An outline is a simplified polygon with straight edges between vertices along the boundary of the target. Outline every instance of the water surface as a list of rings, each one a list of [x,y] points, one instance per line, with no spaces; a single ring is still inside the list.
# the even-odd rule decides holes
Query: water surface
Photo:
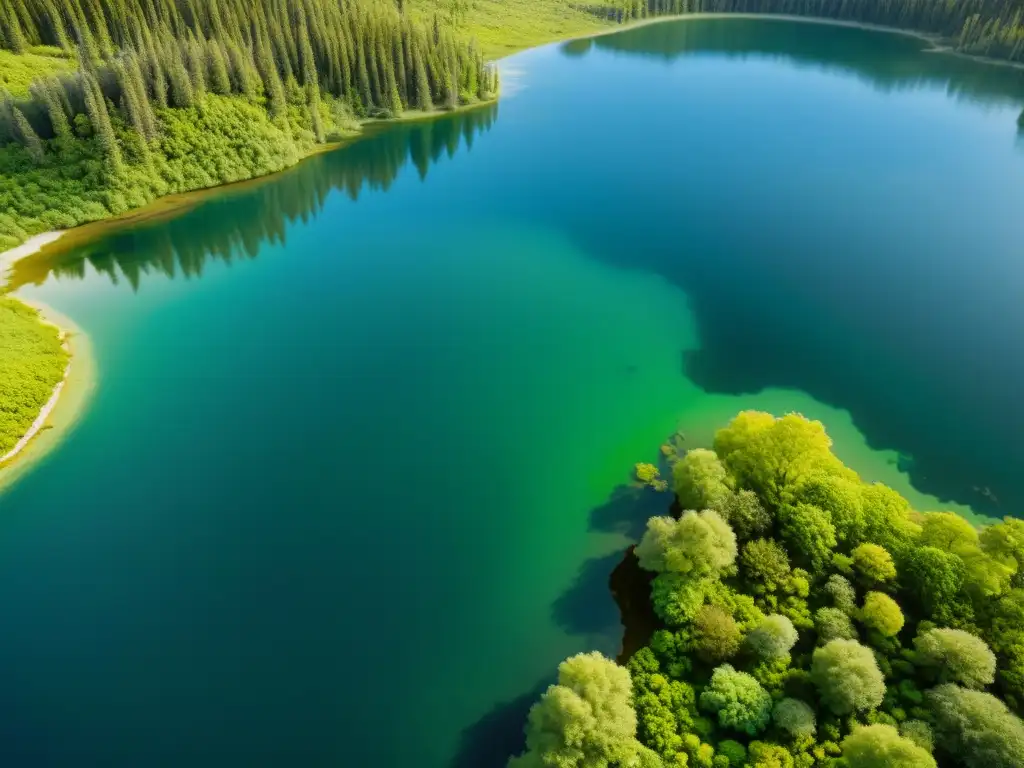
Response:
[[[22,294],[65,311],[91,336],[100,380],[90,409],[68,440],[0,499],[0,599],[7,617],[0,642],[4,710],[0,754],[16,765],[497,766],[515,743],[525,705],[563,657],[584,648],[615,652],[620,634],[604,581],[628,537],[664,500],[618,492],[634,461],[654,459],[659,441],[680,424],[694,445],[743,406],[801,411],[826,421],[841,456],[868,477],[892,483],[925,509],[953,501],[990,514],[1024,509],[1017,485],[1022,286],[1018,255],[1024,164],[1015,122],[1024,100],[1021,73],[927,52],[912,38],[781,21],[705,20],[662,24],[516,56],[505,63],[508,98],[499,106],[394,129],[261,183],[223,191],[174,218],[145,222],[18,265]]]

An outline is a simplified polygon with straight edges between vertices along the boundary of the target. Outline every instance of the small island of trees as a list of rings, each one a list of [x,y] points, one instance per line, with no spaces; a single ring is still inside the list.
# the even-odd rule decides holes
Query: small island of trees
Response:
[[[1024,763],[1024,723],[1019,717],[1024,700],[1024,520],[1008,519],[979,529],[951,512],[916,513],[902,496],[884,485],[865,482],[836,458],[822,424],[793,414],[778,418],[759,412],[743,412],[715,436],[714,449],[669,453],[676,514],[652,518],[629,559],[649,577],[651,606],[660,626],[622,666],[596,653],[577,655],[560,665],[558,679],[529,711],[525,753],[510,760],[509,768],[887,768],[1020,768]],[[646,485],[656,477],[650,465],[642,465]]]

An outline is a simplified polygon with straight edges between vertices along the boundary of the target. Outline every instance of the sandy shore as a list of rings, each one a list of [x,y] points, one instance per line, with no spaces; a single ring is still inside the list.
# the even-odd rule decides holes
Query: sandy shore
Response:
[[[63,235],[65,231],[52,231],[33,236],[19,246],[0,253],[0,269],[4,274],[13,264],[19,260],[36,253],[46,246],[56,241]]]
[[[44,405],[28,430],[11,450],[0,458],[0,464],[6,463],[20,453],[44,426],[57,404],[62,390],[70,374],[71,366],[70,361],[65,369],[62,380],[57,383],[49,399]]]
[[[11,485],[61,442],[84,413],[95,388],[96,368],[89,339],[71,319],[45,305],[17,297],[12,297],[40,311],[41,321],[59,328],[64,344],[71,357],[65,369],[63,378],[55,386],[53,391],[29,429],[12,449],[0,459],[0,490]]]

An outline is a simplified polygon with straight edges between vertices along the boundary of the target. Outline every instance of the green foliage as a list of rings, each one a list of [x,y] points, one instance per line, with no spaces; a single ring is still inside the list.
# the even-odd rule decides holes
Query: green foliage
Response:
[[[78,0],[19,0],[34,9],[23,20],[25,41],[61,46],[15,54],[0,50],[0,76],[18,92],[18,102],[0,108],[0,249],[15,245],[33,234],[120,214],[161,196],[259,176],[292,165],[329,137],[338,138],[358,124],[355,117],[395,117],[405,109],[427,109],[443,101],[450,107],[491,99],[497,92],[496,75],[472,45],[458,38],[446,23],[429,30],[390,5],[369,0],[221,0],[197,5],[183,0],[118,0],[116,12],[104,13],[97,2],[79,5]],[[0,28],[0,46],[13,44]],[[367,69],[374,77],[361,80]]]
[[[738,527],[753,519],[734,568],[735,542],[696,512],[687,512],[680,521],[656,517],[645,536],[643,561],[656,572],[650,596],[658,616],[673,629],[655,631],[649,646],[630,660],[640,743],[656,751],[665,766],[829,768],[935,767],[998,768],[1024,765],[1024,725],[1012,712],[1024,706],[1024,588],[1016,588],[1024,528],[1009,520],[979,531],[947,514],[918,515],[892,488],[864,483],[820,454],[821,444],[814,427],[803,429],[762,414],[744,414],[718,435],[717,444],[727,476],[714,475],[724,488],[758,483],[760,497],[745,489],[729,495],[722,514]],[[798,464],[814,467],[793,477],[769,456],[765,445],[780,440]],[[907,623],[918,633],[912,649],[903,647],[898,637]],[[969,688],[991,685],[1005,700]],[[696,713],[695,694],[702,710],[715,714],[715,724]],[[836,518],[843,520],[830,544],[827,533]],[[736,515],[737,500],[745,497],[743,508],[760,512]],[[853,621],[860,622],[867,645],[861,645]],[[790,562],[813,564],[813,571],[790,567]]]
[[[56,384],[62,380],[67,364],[68,356],[62,345],[57,327],[41,323],[37,311],[19,301],[6,297],[0,297],[0,382],[4,382],[0,390],[0,456],[7,454],[28,430],[44,405],[50,398]]]
[[[717,714],[719,724],[725,728],[730,728],[753,736],[765,728],[770,720],[772,705],[771,697],[753,677],[748,674],[736,671],[731,665],[723,665],[714,670],[709,684],[700,697],[700,708]]]
[[[829,577],[822,591],[831,599],[834,607],[848,614],[853,614],[856,608],[856,592],[854,588],[846,578],[836,573]]]
[[[842,743],[843,756],[850,768],[936,768],[936,763],[930,753],[909,739],[902,737],[894,726],[878,724],[858,727]]]
[[[896,636],[903,627],[905,620],[898,603],[884,593],[876,592],[869,592],[866,596],[862,607],[859,612],[860,621],[867,627],[876,631],[884,637]]]
[[[744,546],[740,561],[743,573],[755,592],[764,591],[775,592],[782,586],[790,573],[790,565],[786,550],[777,542],[771,539],[758,539],[749,542]]]
[[[912,741],[920,747],[931,753],[934,747],[934,739],[931,728],[926,722],[918,720],[908,720],[899,725],[899,732],[903,737]]]
[[[711,663],[718,663],[731,657],[738,651],[742,638],[742,634],[736,622],[728,612],[719,606],[705,605],[696,616],[692,633],[693,650],[705,661]]]
[[[854,566],[860,575],[867,584],[880,584],[892,581],[896,576],[896,567],[889,552],[882,547],[869,543],[864,543],[855,548],[851,553]]]
[[[976,636],[958,629],[938,628],[920,633],[914,640],[917,659],[921,665],[933,669],[938,682],[955,682],[971,688],[980,688],[993,682],[995,677],[996,663],[995,655],[984,641]]]
[[[682,574],[693,578],[716,577],[735,561],[737,552],[736,538],[728,524],[713,510],[698,512],[690,510],[677,521],[669,517],[653,517],[648,522],[647,530],[635,550],[641,567],[647,570],[662,573],[668,572]]]
[[[842,639],[853,640],[858,638],[857,633],[848,614],[838,608],[830,607],[824,607],[817,610],[814,616],[814,624],[818,637],[819,644],[824,644],[836,639]]]
[[[828,512],[839,540],[851,545],[863,541],[865,522],[863,510],[863,486],[857,479],[846,476],[822,472],[812,474],[802,480],[793,491],[794,502],[810,504]]]
[[[718,754],[725,757],[728,761],[729,768],[739,768],[745,764],[747,756],[747,749],[740,743],[731,739],[727,739],[719,743],[718,748]]]
[[[704,603],[709,584],[707,580],[693,579],[686,575],[675,573],[661,573],[652,581],[652,593],[651,598],[656,614],[669,626],[680,626],[690,622],[694,619]]]
[[[798,634],[789,618],[779,615],[769,615],[753,630],[748,634],[746,642],[752,653],[761,659],[774,659],[788,656],[789,652],[798,640]]]
[[[58,49],[49,49],[40,47],[33,52],[26,52],[19,54],[0,49],[0,90],[6,90],[16,97],[26,96],[33,81],[75,69],[74,61]]]
[[[637,463],[635,466],[635,474],[636,478],[641,485],[648,486],[657,491],[663,491],[667,489],[667,482],[660,478],[660,471],[655,465],[647,463]]]
[[[781,524],[781,535],[795,561],[808,568],[812,572],[821,572],[827,567],[837,543],[835,532],[828,513],[815,506],[807,504],[798,504],[794,506],[785,505],[779,509],[779,520]]]
[[[767,742],[755,741],[750,743],[748,753],[748,768],[794,768],[794,760],[792,754],[785,748],[779,745]]]
[[[732,527],[738,538],[745,541],[768,532],[772,524],[772,519],[754,492],[747,490],[741,490],[729,497],[726,503],[723,515]]]
[[[683,735],[692,729],[695,709],[694,690],[686,683],[670,680],[659,674],[634,677],[634,701],[638,722],[637,736],[641,742],[670,762],[678,754],[684,751]]]
[[[905,586],[917,600],[927,617],[945,623],[955,621],[969,610],[960,596],[966,579],[966,568],[961,558],[954,554],[931,546],[922,546],[909,553],[905,559],[902,580]]]
[[[807,420],[796,413],[777,418],[765,413],[746,411],[738,415],[730,425],[716,433],[714,444],[716,453],[735,478],[739,486],[752,489],[772,507],[777,507],[799,483],[815,473],[853,475],[830,453],[831,442],[820,422]]]
[[[987,527],[980,533],[979,542],[984,552],[1001,564],[1012,574],[1012,586],[1018,587],[1024,586],[1024,520],[1013,518],[1006,518],[1001,522]]]
[[[885,694],[884,678],[870,649],[852,640],[834,640],[813,652],[811,668],[811,677],[819,692],[823,703],[835,714],[842,715],[874,708],[882,702]]]
[[[628,671],[597,653],[575,655],[560,665],[557,685],[550,686],[538,702],[531,708],[526,729],[526,753],[510,761],[510,768],[531,768],[555,764],[567,768],[607,768],[629,764],[636,759],[642,747],[635,738],[636,716],[631,703],[631,681]]]
[[[1004,704],[990,694],[966,689],[950,684],[943,684],[926,693],[926,700],[935,716],[934,729],[937,746],[946,754],[954,757],[967,768],[1019,768],[1024,750],[1024,722],[1012,714]]]
[[[711,509],[722,512],[732,492],[727,482],[727,472],[713,451],[698,448],[689,451],[675,463],[672,469],[674,491],[683,510],[698,510]]]
[[[793,698],[783,698],[775,704],[772,715],[773,721],[776,725],[795,739],[803,739],[813,737],[816,732],[816,723],[814,711],[810,706],[803,701]]]

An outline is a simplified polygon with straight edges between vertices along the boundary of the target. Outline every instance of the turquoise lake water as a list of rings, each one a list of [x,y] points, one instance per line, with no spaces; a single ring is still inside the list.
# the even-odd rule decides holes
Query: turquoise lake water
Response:
[[[21,262],[13,275],[21,294],[68,314],[91,338],[99,379],[89,410],[63,443],[0,497],[0,601],[6,616],[0,639],[0,753],[8,765],[498,767],[516,746],[525,709],[565,655],[594,648],[615,654],[621,634],[605,581],[631,534],[667,500],[623,490],[634,462],[654,460],[660,442],[678,427],[697,445],[742,407],[801,412],[826,422],[840,456],[867,477],[891,483],[921,507],[998,515],[1024,512],[1020,459],[1024,275],[1020,221],[1024,207],[1023,72],[929,52],[914,38],[778,20],[715,19],[665,23],[527,52],[503,61],[505,96],[499,106],[393,128],[261,183],[225,190],[171,219],[134,225],[63,254]]]

